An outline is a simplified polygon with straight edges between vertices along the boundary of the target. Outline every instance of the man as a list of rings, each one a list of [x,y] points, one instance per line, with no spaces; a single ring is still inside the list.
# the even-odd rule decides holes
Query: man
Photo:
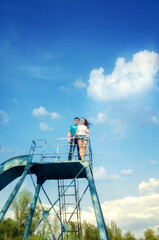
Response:
[[[77,117],[75,118],[74,119],[74,125],[70,125],[70,127],[68,133],[68,141],[70,144],[70,149],[68,159],[69,161],[72,160],[75,147],[76,145],[77,147],[78,159],[81,160],[79,153],[79,147],[77,142],[77,138],[73,139],[72,138],[75,134],[77,130],[77,127],[80,121],[81,120]]]

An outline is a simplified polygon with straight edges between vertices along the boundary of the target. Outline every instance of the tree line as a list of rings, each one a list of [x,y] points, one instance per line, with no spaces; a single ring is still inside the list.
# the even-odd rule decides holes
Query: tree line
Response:
[[[31,192],[24,190],[19,193],[13,202],[11,206],[14,213],[14,219],[9,218],[3,219],[0,225],[0,240],[22,240],[25,228],[30,211],[33,197]],[[121,229],[117,227],[115,222],[111,221],[110,225],[107,228],[108,233],[110,240],[159,240],[159,234],[155,234],[153,230],[149,228],[144,232],[144,237],[138,239],[129,231],[123,235]],[[32,240],[56,240],[56,234],[59,235],[60,229],[56,215],[55,215],[51,223],[51,227],[55,234],[53,237],[49,227],[45,220],[42,222],[41,227],[37,230],[33,232],[29,239]],[[82,222],[81,228],[82,240],[100,240],[98,228],[92,224],[86,222]],[[74,240],[78,240],[79,238],[77,232],[74,230],[77,229],[77,224],[74,222],[70,222],[67,227],[68,227],[68,231],[71,239]],[[37,204],[35,212],[33,218],[31,226],[30,231],[32,231],[38,223],[41,217],[40,205]],[[66,234],[63,238],[63,240],[69,239]]]

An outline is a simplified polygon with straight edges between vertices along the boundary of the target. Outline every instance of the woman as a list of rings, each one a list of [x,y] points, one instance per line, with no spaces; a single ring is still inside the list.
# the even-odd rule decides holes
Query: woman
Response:
[[[81,159],[82,160],[84,160],[86,148],[89,135],[89,127],[90,123],[84,118],[82,118],[81,121],[81,125],[78,125],[76,133],[73,138],[77,137],[77,139],[79,147],[79,151]]]

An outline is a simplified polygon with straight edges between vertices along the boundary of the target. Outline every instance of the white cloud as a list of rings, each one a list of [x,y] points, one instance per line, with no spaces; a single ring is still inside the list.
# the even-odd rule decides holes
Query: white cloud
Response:
[[[0,153],[2,156],[1,155],[1,159],[0,161],[4,162],[3,161],[11,158],[12,157],[19,156],[25,153],[21,151],[22,150],[16,149],[11,147],[3,146],[0,145]]]
[[[32,112],[33,116],[38,118],[39,117],[45,117],[49,115],[49,112],[42,106],[38,108],[35,108]]]
[[[119,180],[120,178],[118,174],[110,174],[109,177],[109,179],[114,180]]]
[[[119,178],[120,177],[116,174],[107,174],[107,173],[104,167],[100,166],[101,167],[95,167],[93,168],[93,172],[95,180],[103,180],[105,179],[118,180]]]
[[[127,232],[125,231],[130,231],[138,237],[143,237],[144,233],[144,232],[147,228],[151,228],[153,229],[156,225],[157,222],[159,222],[159,204],[158,206],[159,198],[159,194],[153,194],[153,195],[141,197],[127,197],[125,198],[112,201],[106,201],[102,204],[101,205],[104,217],[107,224],[108,226],[112,220],[113,221],[117,224],[118,227],[122,229],[123,233]],[[82,211],[82,220],[85,220],[93,224],[96,224],[96,222],[93,208],[89,206],[88,211]]]
[[[150,178],[148,182],[147,182],[144,181],[140,183],[138,188],[140,193],[150,194],[155,192],[155,190],[159,189],[159,180],[155,178]]]
[[[100,112],[99,112],[96,117],[89,117],[89,121],[92,122],[94,122],[96,124],[102,124],[107,123],[107,125],[111,126],[113,135],[114,135],[114,139],[117,140],[122,139],[120,138],[124,138],[126,137],[126,133],[128,128],[126,123],[122,122],[120,119],[116,118],[112,118],[112,117],[107,115],[106,113]]]
[[[110,119],[109,122],[112,127],[113,125],[113,132],[116,133],[122,133],[123,132],[123,128],[122,123],[119,119]]]
[[[111,179],[112,180],[119,180],[120,178],[121,177],[117,174],[111,174],[107,173],[104,167],[100,166],[101,167],[94,167],[93,170],[94,178],[97,180]],[[120,171],[120,175],[131,175],[133,174],[133,170],[131,169],[124,169]]]
[[[151,159],[150,164],[154,165],[158,164],[158,161],[154,160],[152,160]]]
[[[62,86],[60,86],[59,89],[60,91],[64,91],[69,92],[71,90],[69,88]]]
[[[53,112],[51,113],[50,114],[50,115],[52,119],[56,119],[60,118],[60,115],[58,113],[54,112]]]
[[[73,82],[74,87],[79,88],[85,88],[86,86],[86,85],[83,81],[82,83],[82,79],[77,79],[77,80]]]
[[[99,112],[96,117],[96,118],[91,117],[90,120],[91,121],[92,121],[97,124],[104,124],[107,120],[107,115],[105,113],[101,112]]]
[[[155,84],[155,79],[156,75],[159,70],[159,56],[156,52],[144,50],[137,53],[133,55],[132,61],[126,62],[124,58],[117,58],[116,65],[111,75],[104,75],[104,70],[102,67],[98,69],[93,69],[90,74],[89,85],[87,91],[88,96],[96,100],[105,101],[115,100],[125,98],[142,92],[153,87]]]
[[[114,135],[117,135],[113,138],[116,140],[118,140],[126,137],[127,128],[129,128],[125,125],[127,124],[121,123],[123,122],[119,119],[111,118],[109,120],[109,125],[112,126],[113,130],[112,130]]]
[[[9,154],[13,152],[15,152],[15,150],[9,147],[0,146],[1,153],[5,153]]]
[[[39,79],[46,80],[54,80],[56,75],[58,74],[61,69],[59,68],[61,67],[55,66],[51,67],[51,68],[47,66],[36,65],[32,65],[30,66],[26,66],[22,68],[26,71],[28,71],[26,72],[32,75],[30,76],[33,76]]]
[[[106,140],[106,136],[107,136],[105,132],[96,140],[99,142],[104,142]]]
[[[131,169],[126,169],[124,170],[125,169],[121,170],[120,174],[123,175],[132,175],[133,174],[133,170]]]
[[[44,58],[47,59],[54,59],[55,58],[55,54],[53,53],[47,52],[44,54]]]
[[[18,100],[17,99],[13,99],[13,102],[16,104],[18,104]]]
[[[7,113],[2,110],[0,110],[0,124],[4,125],[3,124],[5,125],[6,124],[8,123],[10,119]]]
[[[159,118],[155,116],[151,117],[151,119],[152,123],[157,124],[159,124]]]
[[[94,167],[93,170],[94,178],[97,180],[102,180],[107,178],[107,174],[105,168],[101,166],[99,167]]]
[[[52,131],[54,129],[49,127],[48,126],[46,123],[42,122],[41,121],[39,125],[41,130],[44,131]]]
[[[45,109],[46,108],[42,106],[38,108],[36,108],[32,111],[32,115],[35,117],[39,118],[39,119],[47,117],[51,117],[51,119],[56,119],[60,118],[60,115],[58,113],[54,112],[49,112]]]

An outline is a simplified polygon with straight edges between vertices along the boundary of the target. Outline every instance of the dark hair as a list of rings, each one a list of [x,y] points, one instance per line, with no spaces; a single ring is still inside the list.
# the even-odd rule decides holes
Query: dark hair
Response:
[[[81,120],[77,117],[75,117],[74,120],[76,119]]]
[[[88,122],[87,119],[83,118],[83,117],[81,118],[85,120],[85,127],[86,125],[89,130],[89,126],[92,124]]]

